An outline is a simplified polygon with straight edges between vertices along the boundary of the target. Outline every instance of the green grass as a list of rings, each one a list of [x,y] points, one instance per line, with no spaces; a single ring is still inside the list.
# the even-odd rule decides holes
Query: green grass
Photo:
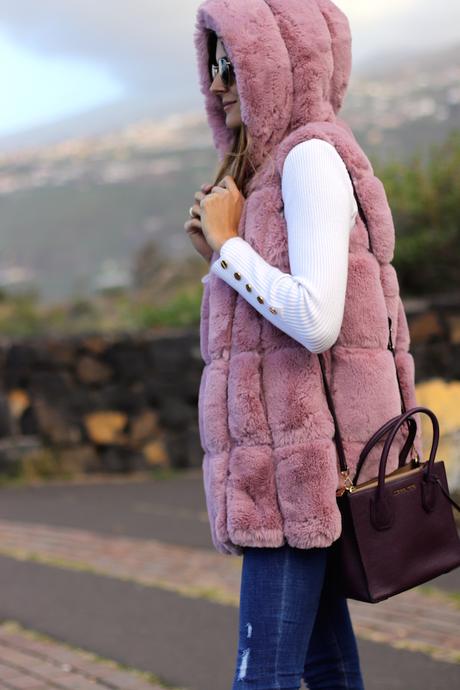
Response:
[[[200,308],[202,293],[202,287],[200,285],[189,290],[183,291],[173,297],[164,307],[158,307],[148,304],[135,305],[133,315],[133,323],[137,328],[142,329],[162,326],[175,327],[182,327],[198,325],[200,317]]]
[[[198,326],[203,288],[198,278],[176,290],[164,295],[164,303],[148,293],[140,295],[129,291],[121,291],[91,298],[78,298],[66,304],[43,305],[34,292],[8,296],[0,292],[0,334],[14,338],[54,335],[80,335],[91,333],[137,332],[152,328],[178,328]]]

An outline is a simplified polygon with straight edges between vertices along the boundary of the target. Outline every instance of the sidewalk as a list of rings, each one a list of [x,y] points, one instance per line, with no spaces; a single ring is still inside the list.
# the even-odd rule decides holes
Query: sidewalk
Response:
[[[22,628],[13,622],[8,622],[0,624],[0,690],[165,690],[161,686],[149,681],[144,674],[124,670],[116,664],[107,660],[102,660],[83,650],[75,649],[41,635],[34,634]]]
[[[133,482],[105,481],[85,484],[57,483],[0,489],[0,620],[19,621],[25,629],[40,631],[53,639],[45,644],[45,649],[60,648],[59,639],[70,645],[61,659],[58,651],[53,669],[62,685],[44,684],[32,675],[3,686],[9,690],[54,688],[91,689],[130,690],[129,682],[143,682],[138,688],[179,687],[191,690],[229,690],[236,649],[239,589],[242,558],[219,555],[211,545],[200,472],[192,471],[172,479]],[[459,569],[416,588],[374,605],[349,600],[353,624],[357,634],[367,690],[441,690],[457,686],[460,679],[460,573]],[[99,686],[85,677],[74,679],[58,665],[67,662],[82,675],[83,667],[69,661],[75,647],[153,674],[149,679],[111,682],[98,670],[93,672]],[[0,631],[0,672],[7,662],[1,655],[11,651],[10,638]],[[36,661],[23,662],[23,667],[30,675]],[[0,674],[0,690],[5,682]]]
[[[241,558],[225,556],[202,549],[165,544],[153,539],[110,537],[83,530],[0,520],[0,553],[16,558],[36,561],[53,566],[87,571],[131,581],[175,592],[187,597],[207,599],[214,602],[238,606],[241,565]],[[363,638],[385,643],[398,648],[420,651],[440,660],[460,663],[460,603],[452,596],[436,589],[430,584],[429,588],[422,585],[373,605],[349,599],[349,607],[356,633]]]

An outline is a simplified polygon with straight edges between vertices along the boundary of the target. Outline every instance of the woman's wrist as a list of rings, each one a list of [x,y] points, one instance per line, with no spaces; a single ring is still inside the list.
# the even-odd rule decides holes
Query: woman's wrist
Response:
[[[237,234],[239,233],[233,232],[223,239],[223,241],[219,244],[217,249],[218,253],[220,253],[224,244],[229,240],[235,237],[236,237],[240,236]]]

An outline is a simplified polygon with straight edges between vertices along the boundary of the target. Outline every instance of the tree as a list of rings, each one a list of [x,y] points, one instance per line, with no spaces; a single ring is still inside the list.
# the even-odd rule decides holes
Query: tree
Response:
[[[423,163],[420,154],[413,155],[408,162],[392,162],[375,169],[375,173],[382,181],[385,187],[395,223],[396,237],[394,264],[398,274],[402,293],[406,296],[417,296],[422,294],[446,292],[455,288],[460,289],[460,130],[453,130],[442,144],[430,146],[427,162]]]

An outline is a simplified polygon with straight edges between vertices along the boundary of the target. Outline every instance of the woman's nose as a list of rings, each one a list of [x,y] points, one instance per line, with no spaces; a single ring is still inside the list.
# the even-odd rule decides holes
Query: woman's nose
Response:
[[[215,77],[210,86],[210,91],[226,91],[226,88],[219,73],[217,73]]]

